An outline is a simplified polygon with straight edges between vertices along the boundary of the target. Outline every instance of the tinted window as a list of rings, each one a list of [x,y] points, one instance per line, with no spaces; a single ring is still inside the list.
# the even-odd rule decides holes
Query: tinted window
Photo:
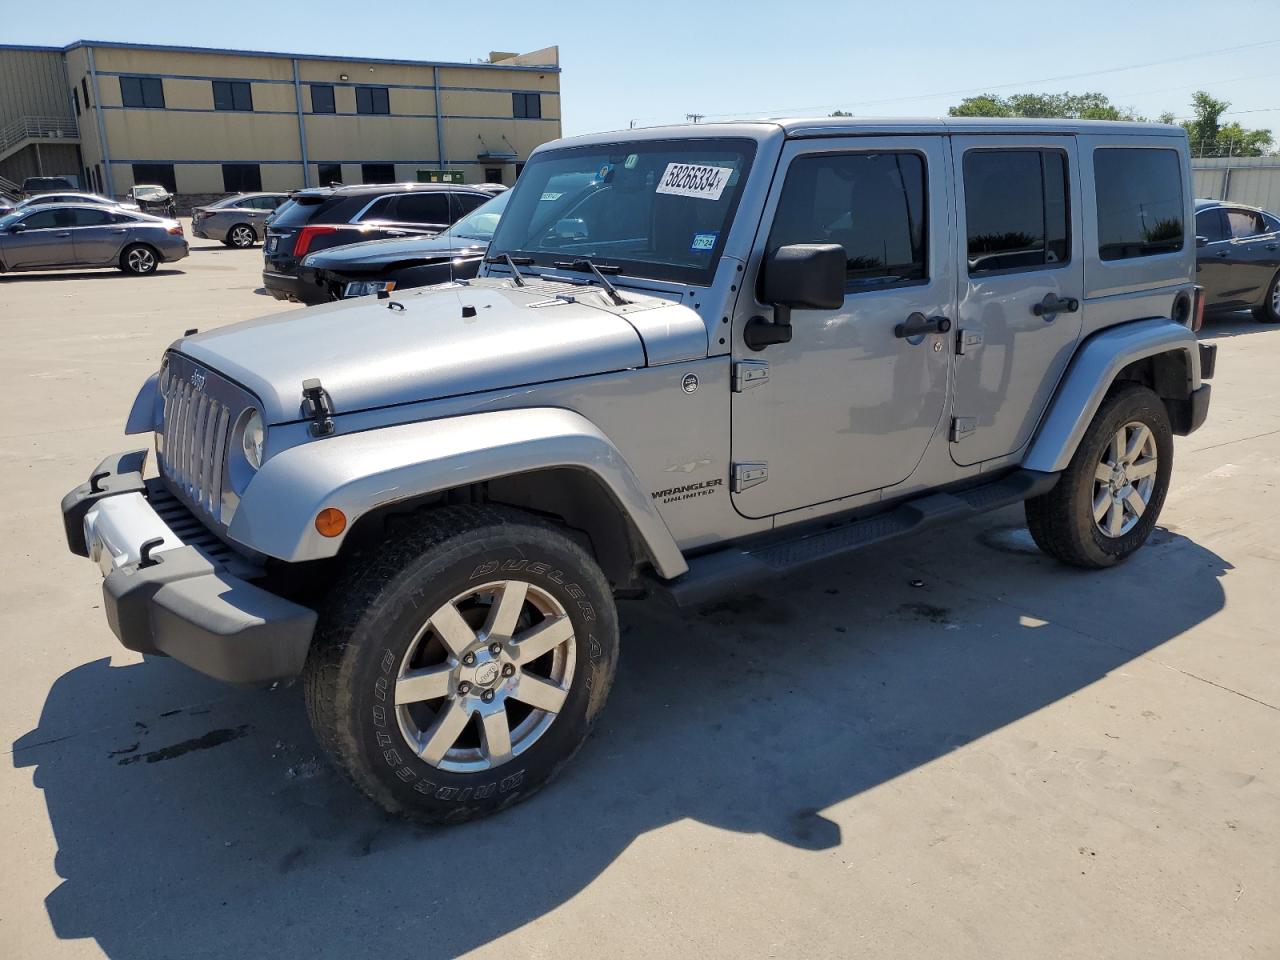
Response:
[[[327,113],[331,114],[336,112],[334,93],[334,87],[330,85],[318,85],[312,84],[310,88],[312,108],[312,113]]]
[[[122,104],[127,107],[142,108],[163,108],[165,104],[162,81],[158,78],[138,77],[127,77],[123,76],[119,78]]]
[[[1094,151],[1095,186],[1098,216],[1099,256],[1106,261],[1154,255],[1181,250],[1184,242],[1183,203],[1181,165],[1177,151],[1161,149],[1120,148],[1101,148]]]
[[[361,114],[389,114],[389,93],[387,87],[356,87],[356,94],[357,112]]]
[[[322,186],[328,186],[335,183],[340,184],[342,181],[342,170],[340,164],[332,163],[334,164],[319,164],[317,168],[318,172],[318,184]]]
[[[968,264],[971,277],[999,271],[1037,269],[1065,263],[1070,259],[1069,219],[1065,154],[1055,150],[972,150],[964,155],[964,181]]]
[[[71,211],[71,225],[80,227],[105,225],[114,222],[112,215],[107,210],[91,209],[77,209]]]
[[[364,210],[360,217],[360,222],[389,219],[392,201],[392,197],[380,197]]]
[[[81,110],[79,92],[77,88],[73,86],[71,89],[73,94],[73,103],[75,112],[77,116],[81,116]]]
[[[429,224],[450,224],[448,197],[444,192],[423,192],[403,195],[398,198],[392,214],[392,219],[400,221]]]
[[[163,187],[172,194],[177,192],[173,164],[134,163],[131,167],[135,184],[157,184]]]
[[[851,290],[922,280],[927,277],[926,249],[925,164],[920,154],[906,153],[869,153],[800,157],[790,165],[767,246],[770,251],[791,243],[836,243],[844,247],[847,259],[846,278]]]
[[[68,225],[70,218],[65,210],[47,210],[37,212],[25,218],[22,222],[27,229],[45,229]]]
[[[313,221],[322,222],[332,222],[331,218],[320,216],[327,213],[338,203],[325,197],[301,197],[284,207],[278,212],[271,225],[275,227],[296,227],[305,225]]]
[[[469,194],[453,194],[454,206],[454,211],[452,219],[457,219],[469,213],[486,202],[491,198]]]
[[[1227,208],[1225,212],[1232,239],[1240,239],[1254,236],[1267,232],[1262,218],[1257,212],[1239,209]]]
[[[221,165],[225,191],[234,192],[260,190],[262,186],[260,168],[258,164],[229,163]]]
[[[1197,212],[1195,221],[1197,237],[1203,237],[1209,242],[1214,242],[1226,239],[1228,235],[1225,220],[1220,209],[1214,208]]]
[[[513,93],[513,114],[515,118],[527,118],[540,119],[542,115],[540,93]]]
[[[250,83],[242,81],[212,81],[214,105],[214,110],[227,111],[253,111],[251,88]]]
[[[394,164],[367,163],[361,165],[363,184],[382,184],[395,182]]]

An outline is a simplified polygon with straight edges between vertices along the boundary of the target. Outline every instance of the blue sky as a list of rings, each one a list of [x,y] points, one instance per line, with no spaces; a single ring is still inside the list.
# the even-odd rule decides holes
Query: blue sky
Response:
[[[570,134],[681,120],[690,112],[716,119],[825,114],[839,107],[859,115],[935,116],[969,92],[1096,90],[1153,118],[1167,109],[1185,117],[1191,92],[1199,87],[1233,103],[1231,117],[1250,127],[1270,127],[1280,140],[1280,0],[1122,0],[1045,3],[1005,0],[861,2],[657,2],[429,3],[213,0],[206,16],[193,16],[184,1],[161,4],[138,16],[111,2],[62,0],[37,16],[30,0],[0,0],[0,42],[61,45],[80,38],[363,56],[456,60],[484,57],[492,49],[526,51],[553,44],[561,45],[564,132]]]

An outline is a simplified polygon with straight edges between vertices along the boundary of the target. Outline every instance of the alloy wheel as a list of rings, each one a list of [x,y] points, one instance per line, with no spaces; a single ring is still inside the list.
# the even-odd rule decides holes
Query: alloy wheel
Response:
[[[458,595],[432,613],[411,642],[399,666],[393,697],[400,730],[407,743],[424,762],[450,772],[471,772],[495,768],[527,750],[546,733],[567,700],[577,661],[573,624],[562,605],[548,593],[525,581],[508,580],[488,583]]]
[[[155,267],[155,258],[151,251],[142,247],[131,250],[128,254],[127,262],[131,270],[136,273],[148,273]]]
[[[1103,451],[1096,467],[1093,488],[1093,517],[1098,530],[1108,537],[1117,538],[1128,533],[1139,523],[1149,504],[1155,487],[1158,464],[1155,436],[1148,426],[1140,422],[1131,421],[1118,429]]]
[[[252,246],[255,241],[254,233],[248,226],[238,226],[232,230],[231,235],[232,243],[236,246],[242,248]]]

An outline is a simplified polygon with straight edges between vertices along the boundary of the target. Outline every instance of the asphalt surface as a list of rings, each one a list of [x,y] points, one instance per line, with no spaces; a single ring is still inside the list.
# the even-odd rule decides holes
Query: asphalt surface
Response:
[[[1033,551],[1017,507],[876,550],[686,617],[634,601],[622,605],[623,652],[613,697],[594,738],[552,787],[500,817],[446,830],[411,827],[379,815],[329,769],[308,729],[298,689],[229,689],[164,659],[143,659],[119,647],[103,620],[98,571],[65,550],[57,501],[106,454],[141,444],[121,432],[134,391],[181,332],[291,308],[257,292],[261,254],[196,241],[190,258],[143,279],[107,271],[0,277],[0,639],[0,740],[12,761],[0,767],[0,958],[406,957],[630,957],[1273,958],[1280,954],[1280,655],[1275,598],[1280,561],[1280,333],[1245,318],[1212,321],[1204,334],[1221,345],[1211,413],[1203,431],[1178,441],[1173,489],[1153,541],[1124,567],[1092,575],[1064,569]]]

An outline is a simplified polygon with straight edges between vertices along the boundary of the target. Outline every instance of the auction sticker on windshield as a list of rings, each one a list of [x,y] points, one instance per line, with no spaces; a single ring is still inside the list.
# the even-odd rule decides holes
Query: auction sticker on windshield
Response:
[[[718,200],[728,183],[733,172],[733,168],[677,163],[669,163],[656,189],[656,193],[703,199]]]

